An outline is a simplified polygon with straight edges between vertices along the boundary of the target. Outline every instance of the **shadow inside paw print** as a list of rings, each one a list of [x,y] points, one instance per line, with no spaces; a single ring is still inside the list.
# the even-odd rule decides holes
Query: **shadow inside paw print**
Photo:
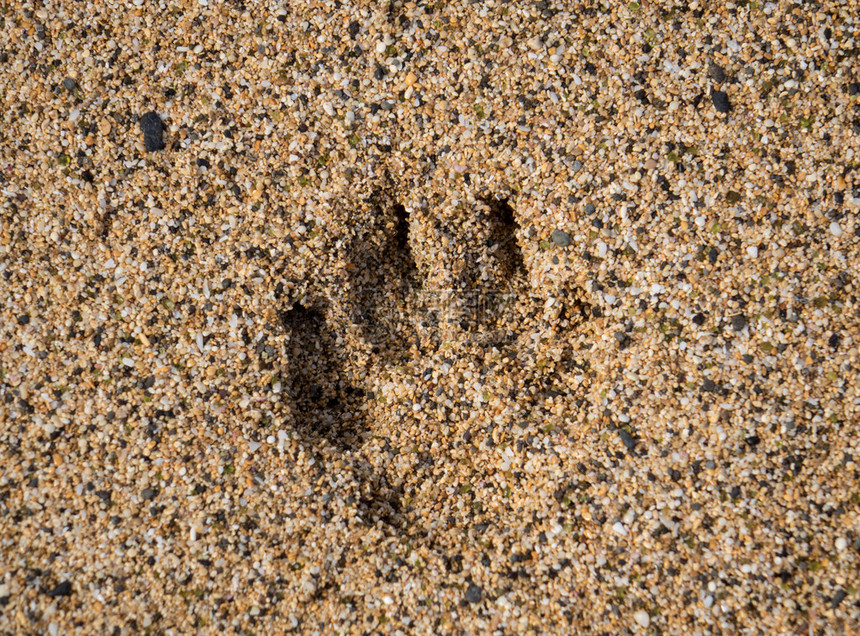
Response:
[[[418,274],[409,239],[409,219],[406,209],[401,205],[386,201],[374,203],[377,213],[372,217],[371,225],[357,234],[350,244],[345,287],[346,305],[343,311],[358,330],[361,339],[371,346],[373,355],[388,364],[395,363],[409,354],[410,348],[418,343],[414,322],[410,317],[409,302],[418,283]]]
[[[361,432],[366,428],[359,407],[364,392],[349,383],[343,370],[343,352],[338,349],[336,335],[328,326],[323,308],[307,307],[301,304],[297,304],[282,315],[282,323],[290,337],[290,361],[289,368],[292,398],[296,412],[296,428],[306,437],[312,439],[324,438],[338,447],[352,448],[361,444]]]
[[[329,444],[342,451],[353,451],[342,455],[360,483],[358,510],[362,519],[369,523],[380,521],[393,528],[400,524],[401,495],[400,489],[390,484],[386,474],[375,468],[358,452],[363,442],[363,433],[369,429],[360,409],[365,397],[363,390],[354,386],[349,379],[346,360],[348,353],[338,347],[336,334],[328,326],[325,307],[310,307],[298,303],[282,315],[282,323],[290,337],[289,358],[290,394],[295,415],[294,426],[304,440],[315,446]]]

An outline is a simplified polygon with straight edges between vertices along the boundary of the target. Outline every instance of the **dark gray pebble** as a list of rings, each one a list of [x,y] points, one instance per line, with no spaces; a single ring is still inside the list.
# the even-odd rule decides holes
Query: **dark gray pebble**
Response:
[[[708,73],[711,78],[716,82],[721,83],[725,81],[726,75],[724,69],[720,66],[713,63],[709,65]]]
[[[618,433],[619,437],[624,444],[628,451],[633,452],[637,444],[637,440],[629,433],[623,429],[618,429]]]
[[[844,589],[839,589],[834,595],[831,601],[831,607],[835,608],[847,597],[847,593]]]
[[[77,86],[76,80],[70,77],[66,77],[62,82],[62,86],[69,91],[74,91]]]
[[[146,501],[154,499],[156,495],[156,490],[149,488],[145,488],[141,493],[141,498]]]
[[[561,230],[557,229],[552,231],[551,238],[552,242],[561,247],[565,247],[569,246],[571,242],[571,238],[569,234]]]
[[[721,113],[728,113],[731,108],[726,92],[714,90],[711,95],[714,106],[717,111]]]
[[[481,602],[483,592],[482,588],[478,587],[477,585],[470,583],[464,597],[467,602],[474,604]]]
[[[732,326],[735,331],[742,331],[748,324],[747,318],[742,314],[737,314],[731,317],[731,322]]]
[[[152,152],[164,149],[165,145],[163,139],[164,123],[158,114],[154,112],[148,112],[141,117],[139,124],[144,137],[145,146],[147,152]]]
[[[55,586],[54,588],[47,592],[47,596],[52,597],[52,598],[70,596],[72,592],[72,585],[70,581],[64,581]]]

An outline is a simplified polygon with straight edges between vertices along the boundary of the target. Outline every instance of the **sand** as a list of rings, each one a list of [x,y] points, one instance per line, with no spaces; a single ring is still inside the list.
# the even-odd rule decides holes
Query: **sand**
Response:
[[[860,630],[860,467],[857,276],[860,271],[860,73],[857,3],[475,3],[146,3],[3,4],[0,15],[0,633],[264,634],[853,633]]]

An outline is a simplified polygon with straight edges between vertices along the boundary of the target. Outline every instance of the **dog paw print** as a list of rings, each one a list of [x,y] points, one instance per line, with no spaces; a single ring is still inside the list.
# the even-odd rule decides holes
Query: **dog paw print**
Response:
[[[372,434],[373,422],[367,420],[365,404],[374,397],[356,383],[356,366],[381,372],[416,358],[428,361],[444,348],[447,355],[465,355],[491,347],[514,350],[532,347],[531,332],[525,325],[572,329],[589,314],[576,295],[554,289],[553,302],[533,291],[523,247],[524,235],[512,206],[505,199],[489,198],[465,202],[452,198],[437,200],[420,199],[406,204],[380,192],[361,203],[350,240],[344,243],[337,289],[328,290],[325,298],[304,297],[285,311],[282,322],[290,338],[289,376],[297,429],[306,439],[324,441],[360,456],[362,444]],[[371,485],[364,503],[388,521],[398,518],[399,500],[392,481],[364,462],[359,470]]]

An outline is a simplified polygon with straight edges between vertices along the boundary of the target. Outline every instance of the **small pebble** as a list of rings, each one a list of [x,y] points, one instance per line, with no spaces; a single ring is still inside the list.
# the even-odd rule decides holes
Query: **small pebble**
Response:
[[[557,246],[561,247],[565,247],[569,246],[571,242],[571,238],[568,233],[558,229],[555,229],[551,235],[551,239]]]
[[[731,108],[727,94],[725,92],[717,90],[713,90],[711,95],[714,106],[717,111],[721,113],[728,113]]]
[[[47,596],[52,597],[52,598],[70,596],[72,593],[72,585],[70,581],[63,581],[47,592]]]
[[[74,91],[77,86],[77,83],[75,79],[71,77],[67,77],[62,80],[62,85],[66,90],[70,91]]]
[[[643,628],[648,628],[650,625],[650,618],[649,613],[643,610],[639,610],[634,613],[634,619],[639,626]]]
[[[163,139],[164,123],[158,114],[154,112],[148,112],[141,117],[139,122],[140,128],[144,136],[145,147],[147,152],[152,152],[164,149],[165,145]]]
[[[720,66],[714,63],[709,65],[708,72],[709,75],[715,82],[720,83],[724,82],[726,78],[725,70]]]
[[[472,604],[475,604],[480,602],[482,598],[483,589],[474,584],[470,583],[465,593],[464,597],[466,601]]]
[[[834,608],[838,607],[847,596],[848,595],[846,591],[840,588],[834,595],[831,601],[831,607]]]
[[[735,331],[741,331],[747,326],[748,322],[746,317],[742,314],[737,314],[731,317],[731,322],[732,326]]]
[[[628,451],[633,452],[636,446],[637,440],[628,432],[623,428],[618,430],[618,435]]]

